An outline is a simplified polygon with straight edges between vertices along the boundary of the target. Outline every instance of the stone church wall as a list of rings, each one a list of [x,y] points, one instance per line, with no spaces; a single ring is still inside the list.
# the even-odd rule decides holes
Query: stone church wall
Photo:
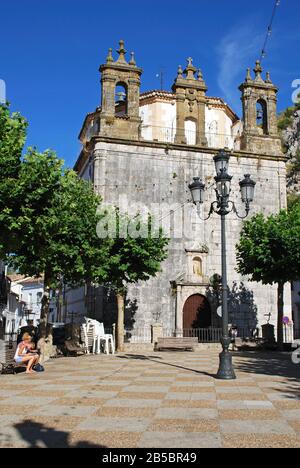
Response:
[[[216,312],[216,303],[210,298],[209,279],[216,274],[221,274],[221,245],[220,216],[214,215],[205,222],[199,219],[192,205],[188,203],[190,196],[188,186],[195,176],[200,176],[205,182],[207,187],[212,185],[215,172],[213,158],[215,152],[208,150],[170,149],[165,145],[109,143],[100,139],[95,144],[94,155],[97,162],[94,169],[95,187],[107,203],[133,210],[142,211],[143,206],[150,210],[160,205],[156,219],[164,218],[162,224],[167,232],[170,226],[171,238],[168,259],[164,262],[162,273],[145,283],[129,287],[128,306],[133,305],[134,314],[132,318],[136,328],[146,327],[158,321],[162,323],[167,330],[182,329],[182,312],[184,304],[190,295],[199,293],[209,297],[215,326],[219,324]],[[254,328],[265,323],[270,313],[272,323],[276,324],[277,308],[276,286],[265,286],[249,282],[235,271],[236,265],[235,246],[238,241],[242,223],[233,213],[227,216],[227,251],[230,298],[229,308],[232,322],[241,327]],[[286,181],[285,164],[282,158],[271,158],[241,152],[233,154],[230,161],[229,173],[233,175],[232,188],[232,198],[243,215],[243,206],[241,202],[238,183],[248,172],[257,183],[254,203],[251,208],[251,215],[261,212],[266,215],[277,212],[286,206]],[[201,278],[194,278],[190,258],[194,254],[201,258],[204,271]],[[212,186],[206,193],[203,216],[207,215],[210,205],[216,197]],[[285,315],[290,315],[290,293],[287,287]],[[180,235],[182,221],[184,236]],[[173,210],[177,212],[173,216],[168,214]],[[179,207],[185,203],[184,210]]]

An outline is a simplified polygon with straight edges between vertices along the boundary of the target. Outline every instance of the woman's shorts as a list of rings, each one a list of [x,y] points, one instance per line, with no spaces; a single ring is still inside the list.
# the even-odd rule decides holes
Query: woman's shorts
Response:
[[[22,356],[18,356],[15,358],[15,362],[18,364],[19,364],[23,362],[23,357]]]

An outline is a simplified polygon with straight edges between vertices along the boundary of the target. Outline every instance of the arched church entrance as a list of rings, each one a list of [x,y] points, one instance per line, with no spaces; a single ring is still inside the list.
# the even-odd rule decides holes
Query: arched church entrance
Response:
[[[202,329],[209,328],[212,324],[212,318],[211,309],[208,301],[206,297],[200,294],[196,294],[191,296],[186,300],[183,311],[183,330],[198,329]]]

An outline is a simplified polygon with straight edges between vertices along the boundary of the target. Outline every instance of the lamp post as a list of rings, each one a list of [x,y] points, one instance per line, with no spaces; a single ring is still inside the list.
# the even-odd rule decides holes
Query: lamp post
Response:
[[[222,149],[214,158],[216,172],[215,181],[216,201],[211,204],[210,210],[208,216],[205,220],[209,219],[214,212],[221,216],[221,248],[222,270],[222,335],[221,342],[223,351],[220,355],[220,363],[217,378],[224,380],[232,380],[236,378],[232,362],[232,356],[229,350],[231,340],[228,328],[229,321],[228,312],[228,295],[227,272],[226,247],[226,216],[232,212],[236,214],[238,218],[244,219],[248,216],[250,209],[250,205],[254,198],[254,191],[256,183],[252,180],[249,174],[246,174],[244,179],[239,183],[241,192],[242,201],[245,205],[245,215],[241,216],[237,210],[234,202],[230,200],[231,186],[232,177],[228,172],[230,154]],[[189,187],[192,196],[193,202],[197,207],[197,211],[200,218],[200,208],[204,201],[205,185],[199,177],[195,177],[193,182]]]

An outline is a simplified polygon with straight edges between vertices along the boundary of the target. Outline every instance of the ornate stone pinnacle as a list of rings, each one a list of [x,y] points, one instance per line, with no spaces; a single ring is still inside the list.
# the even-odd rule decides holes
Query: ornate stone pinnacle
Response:
[[[135,66],[136,66],[135,55],[135,53],[133,52],[131,52],[131,59],[129,63],[130,65]]]
[[[202,69],[199,69],[197,75],[197,77],[199,81],[203,81],[203,74],[201,70]]]
[[[256,63],[256,65],[254,69],[255,74],[257,78],[262,76],[261,75],[261,74],[263,70],[261,64],[260,60],[257,60]]]
[[[109,48],[108,57],[107,55],[106,63],[108,64],[113,62],[114,60],[112,54],[112,48]]]
[[[177,74],[178,76],[178,78],[182,78],[183,74],[183,70],[181,65],[179,65]]]
[[[249,68],[247,69],[246,82],[252,81],[251,73],[251,69]]]
[[[267,72],[266,75],[266,83],[272,84],[271,75],[270,77],[270,72]]]
[[[193,60],[190,56],[187,60],[188,64],[186,70],[183,72],[187,74],[187,79],[191,80],[195,80],[195,76],[194,75],[197,70],[194,66],[193,64]]]
[[[118,61],[126,62],[125,56],[127,52],[125,48],[125,45],[124,40],[120,40],[119,43],[119,50],[118,48],[117,52],[119,55]]]

